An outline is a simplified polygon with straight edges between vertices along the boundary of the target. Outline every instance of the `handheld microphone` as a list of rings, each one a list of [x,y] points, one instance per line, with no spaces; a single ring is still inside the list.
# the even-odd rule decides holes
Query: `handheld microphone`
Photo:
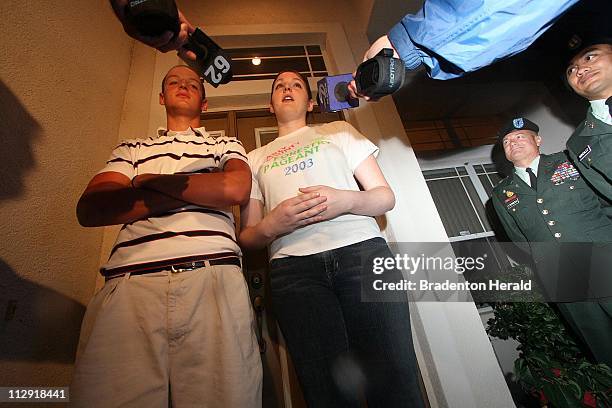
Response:
[[[129,21],[136,29],[140,33],[147,36],[158,36],[167,31],[172,31],[176,37],[180,30],[180,23],[175,0],[130,0],[126,7],[126,15]],[[232,78],[231,59],[216,43],[201,30],[197,28],[189,37],[184,47],[196,54],[196,61],[184,59],[186,63],[200,73],[203,78],[214,87],[230,82]]]
[[[403,85],[404,77],[404,65],[402,60],[393,57],[393,49],[383,49],[373,58],[365,61],[358,66],[355,76],[356,89],[359,94],[367,96],[374,100],[393,93]],[[349,98],[347,85],[353,78],[351,74],[343,74],[335,76],[326,77],[318,81],[318,97],[321,110],[327,112],[334,112],[339,110],[353,108],[359,106],[358,99]],[[333,88],[333,93],[329,91]]]
[[[187,64],[201,73],[204,79],[214,87],[230,82],[233,75],[231,68],[231,58],[209,37],[198,28],[190,35],[187,43],[183,46],[196,54],[196,61],[184,59]]]
[[[359,100],[356,98],[351,98],[349,94],[348,85],[353,78],[351,74],[340,74],[342,75],[328,76],[323,78],[317,82],[318,93],[317,96],[321,111],[326,112],[335,112],[344,109],[353,108],[359,106]]]

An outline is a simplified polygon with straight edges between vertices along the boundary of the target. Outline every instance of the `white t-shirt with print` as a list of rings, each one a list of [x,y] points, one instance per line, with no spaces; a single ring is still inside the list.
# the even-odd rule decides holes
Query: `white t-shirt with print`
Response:
[[[300,194],[299,188],[317,185],[324,185],[342,190],[360,191],[354,176],[355,169],[370,155],[378,155],[378,148],[357,130],[345,121],[338,121],[311,127],[306,126],[284,136],[278,138],[268,144],[249,153],[248,157],[253,175],[251,198],[264,202],[266,214],[283,201]],[[309,255],[357,243],[372,238],[382,236],[374,217],[350,214],[345,214],[330,220],[302,227],[273,241],[270,247],[271,259],[284,257]]]

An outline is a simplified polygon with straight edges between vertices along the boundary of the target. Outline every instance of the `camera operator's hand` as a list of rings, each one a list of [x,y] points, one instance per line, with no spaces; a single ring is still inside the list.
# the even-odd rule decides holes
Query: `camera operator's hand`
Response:
[[[159,36],[148,36],[140,34],[130,23],[125,12],[129,0],[109,0],[117,17],[120,21],[125,32],[131,37],[164,53],[173,50],[177,50],[180,57],[184,59],[196,60],[196,55],[192,52],[182,47],[187,42],[189,34],[195,31],[194,27],[185,17],[179,9],[180,32],[175,36],[171,31],[167,31]]]
[[[399,55],[396,49],[394,48],[387,35],[385,35],[378,38],[365,53],[364,57],[362,62],[372,58],[376,56],[382,49],[386,48],[393,49],[393,58],[399,58]],[[360,97],[365,99],[366,101],[370,100],[370,97],[364,95],[358,94],[355,80],[352,80],[348,86],[349,92],[351,97],[356,98]],[[355,78],[356,70],[353,74],[353,78]]]

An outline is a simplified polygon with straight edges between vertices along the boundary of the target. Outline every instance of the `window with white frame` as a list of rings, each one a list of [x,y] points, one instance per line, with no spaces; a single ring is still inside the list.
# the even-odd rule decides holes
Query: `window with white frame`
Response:
[[[489,251],[488,253],[491,264],[495,269],[502,269],[509,264],[508,258],[497,244],[496,237],[488,217],[486,206],[494,186],[503,178],[497,171],[494,164],[486,163],[464,163],[464,165],[423,171],[425,179],[448,236],[450,242],[466,241],[483,242],[488,244]]]
[[[267,79],[273,79],[280,72],[284,70],[294,70],[299,72],[308,77],[323,77],[328,75],[326,66],[320,45],[305,45],[302,46],[264,47],[227,49],[223,50],[232,58],[233,81],[237,81]]]

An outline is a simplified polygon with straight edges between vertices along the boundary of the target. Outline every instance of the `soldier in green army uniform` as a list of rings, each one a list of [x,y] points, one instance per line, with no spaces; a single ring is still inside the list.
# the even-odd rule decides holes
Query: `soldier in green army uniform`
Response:
[[[606,216],[599,198],[586,183],[577,169],[573,166],[565,152],[560,152],[549,155],[540,154],[541,138],[538,134],[539,129],[537,125],[525,118],[515,118],[500,130],[500,140],[506,157],[514,166],[514,173],[502,180],[493,190],[492,197],[493,205],[508,236],[522,248],[530,251],[538,274],[545,279],[551,278],[546,273],[569,275],[576,282],[581,282],[588,287],[592,265],[583,266],[590,262],[591,253],[577,257],[568,255],[566,248],[578,245],[577,254],[581,251],[579,243],[597,243],[598,248],[612,242],[612,221]],[[581,301],[560,303],[556,306],[569,327],[597,361],[612,366],[612,300],[603,298],[597,301]],[[612,259],[604,257],[605,270],[600,267],[595,269],[609,271],[612,266]],[[555,294],[549,293],[549,299],[555,300]],[[605,253],[611,252],[609,245]]]
[[[576,93],[589,101],[590,105],[586,119],[577,128],[567,142],[567,148],[570,156],[575,165],[583,176],[601,196],[607,200],[607,204],[612,204],[612,121],[610,111],[612,107],[612,37],[596,37],[592,36],[583,40],[575,35],[569,43],[573,48],[573,56],[568,65],[565,73],[567,82]],[[612,215],[612,211],[608,208],[608,215]]]

